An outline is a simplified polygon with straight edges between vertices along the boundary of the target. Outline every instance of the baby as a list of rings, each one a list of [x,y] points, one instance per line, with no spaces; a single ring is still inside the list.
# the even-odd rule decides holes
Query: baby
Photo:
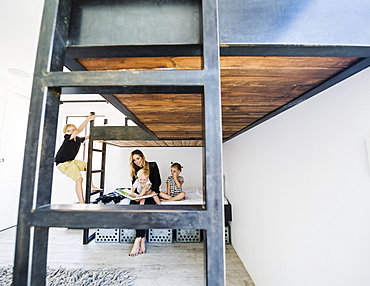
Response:
[[[156,203],[156,204],[160,205],[161,204],[156,192],[155,192],[150,189],[151,187],[151,183],[149,179],[149,173],[148,171],[144,169],[140,169],[137,174],[137,178],[132,187],[130,195],[132,196],[139,197],[147,195],[154,195],[153,198]],[[140,201],[140,205],[144,205],[145,203],[145,197],[144,199],[140,199],[136,201]]]

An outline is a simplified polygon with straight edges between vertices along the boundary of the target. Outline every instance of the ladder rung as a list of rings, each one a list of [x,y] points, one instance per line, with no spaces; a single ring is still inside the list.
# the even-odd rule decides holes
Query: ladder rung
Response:
[[[98,172],[103,173],[104,173],[104,170],[93,170],[90,172],[95,173],[100,173]]]
[[[103,152],[105,150],[97,149],[93,149],[93,151],[99,152]]]

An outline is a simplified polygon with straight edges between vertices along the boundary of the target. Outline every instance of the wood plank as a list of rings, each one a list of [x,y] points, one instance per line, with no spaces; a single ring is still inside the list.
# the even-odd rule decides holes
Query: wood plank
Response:
[[[202,57],[123,57],[121,58],[82,58],[77,60],[87,69],[91,71],[106,70],[161,70],[165,69],[172,70],[187,70],[191,69],[200,70],[203,65],[203,61]]]
[[[275,67],[273,68],[285,67],[298,68],[307,67],[305,68],[311,67],[316,69],[319,67],[337,67],[342,68],[347,67],[359,58],[349,57],[256,57],[236,56],[234,57],[220,57],[220,63],[221,69],[232,68],[254,68],[258,69]]]

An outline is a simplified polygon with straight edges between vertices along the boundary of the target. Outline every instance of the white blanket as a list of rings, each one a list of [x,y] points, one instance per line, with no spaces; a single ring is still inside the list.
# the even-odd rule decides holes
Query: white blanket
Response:
[[[163,205],[202,205],[204,204],[203,193],[201,189],[195,188],[193,189],[184,189],[182,190],[186,193],[185,200],[179,201],[161,201],[162,206]],[[119,204],[124,205],[128,205],[130,201],[130,200],[126,198],[122,200]],[[228,202],[226,198],[224,200],[224,204],[225,204],[229,203]],[[160,189],[162,190],[160,191],[166,191],[164,190]]]

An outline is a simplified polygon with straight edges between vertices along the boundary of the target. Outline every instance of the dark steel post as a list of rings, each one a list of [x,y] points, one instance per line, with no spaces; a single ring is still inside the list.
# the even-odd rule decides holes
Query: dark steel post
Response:
[[[30,285],[35,286],[42,286],[46,285],[46,278],[47,256],[48,243],[49,233],[49,227],[45,228],[33,227],[33,233],[34,240],[33,247],[32,266],[31,277],[31,281]]]
[[[225,257],[224,234],[223,196],[222,185],[222,132],[221,101],[220,78],[220,64],[218,30],[218,4],[217,0],[203,0],[202,12],[203,14],[203,41],[204,69],[206,73],[204,88],[204,98],[203,102],[204,118],[204,140],[203,149],[206,198],[207,214],[209,222],[206,232],[205,262],[206,286],[221,285],[225,285]]]
[[[90,130],[88,144],[88,155],[86,171],[86,184],[85,199],[85,203],[90,203],[91,188],[92,180],[92,168],[93,148],[93,143],[94,139],[92,136],[92,130],[94,127],[94,120],[93,120],[89,122]],[[90,113],[93,115],[96,113],[92,112]]]
[[[52,183],[54,167],[54,152],[55,152],[58,117],[59,112],[60,94],[60,88],[56,89],[50,89],[50,87],[46,93],[45,113],[44,117],[42,138],[40,154],[39,172],[38,177],[37,198],[36,207],[38,207],[46,204],[50,204],[51,200]]]
[[[46,0],[44,7],[43,17],[41,27],[34,76],[28,122],[25,152],[24,158],[19,205],[15,252],[13,278],[13,285],[27,285],[29,281],[30,255],[30,242],[31,212],[33,208],[33,202],[36,184],[42,187],[37,196],[37,203],[42,203],[50,201],[51,183],[52,177],[48,178],[43,186],[42,180],[46,178],[41,172],[40,167],[45,168],[46,172],[50,174],[52,163],[51,158],[53,158],[55,143],[50,143],[55,137],[55,132],[47,133],[43,133],[44,138],[41,143],[39,139],[41,129],[43,128],[43,121],[50,120],[44,126],[45,128],[56,125],[56,121],[57,115],[45,115],[45,110],[53,110],[56,104],[59,100],[55,93],[48,90],[44,80],[44,75],[53,70],[62,70],[63,64],[68,30],[68,26],[71,7],[71,0],[60,2],[58,1]],[[40,240],[47,240],[48,230],[39,231],[37,229],[34,236],[38,238],[33,250],[33,255],[39,255],[46,258],[47,246],[41,245]],[[34,271],[33,266],[31,280],[35,279],[39,281],[45,280],[45,270]],[[47,150],[43,150],[42,154],[39,152],[45,145]],[[37,182],[36,179],[38,174],[40,174]],[[31,285],[36,285],[36,283],[31,282]]]
[[[93,141],[94,141],[92,129],[94,128],[94,120],[93,120],[89,122],[90,130],[89,135],[90,137],[88,143],[88,155],[86,173],[86,184],[85,199],[85,203],[90,203],[91,190],[92,176],[92,167],[93,147]],[[90,238],[89,229],[83,229],[83,244],[87,244],[95,237],[94,233]],[[93,112],[91,112],[91,114],[96,114]]]
[[[101,171],[100,184],[100,188],[104,189],[105,185],[105,174],[106,156],[106,145],[107,145],[104,141],[102,144],[101,165]]]

